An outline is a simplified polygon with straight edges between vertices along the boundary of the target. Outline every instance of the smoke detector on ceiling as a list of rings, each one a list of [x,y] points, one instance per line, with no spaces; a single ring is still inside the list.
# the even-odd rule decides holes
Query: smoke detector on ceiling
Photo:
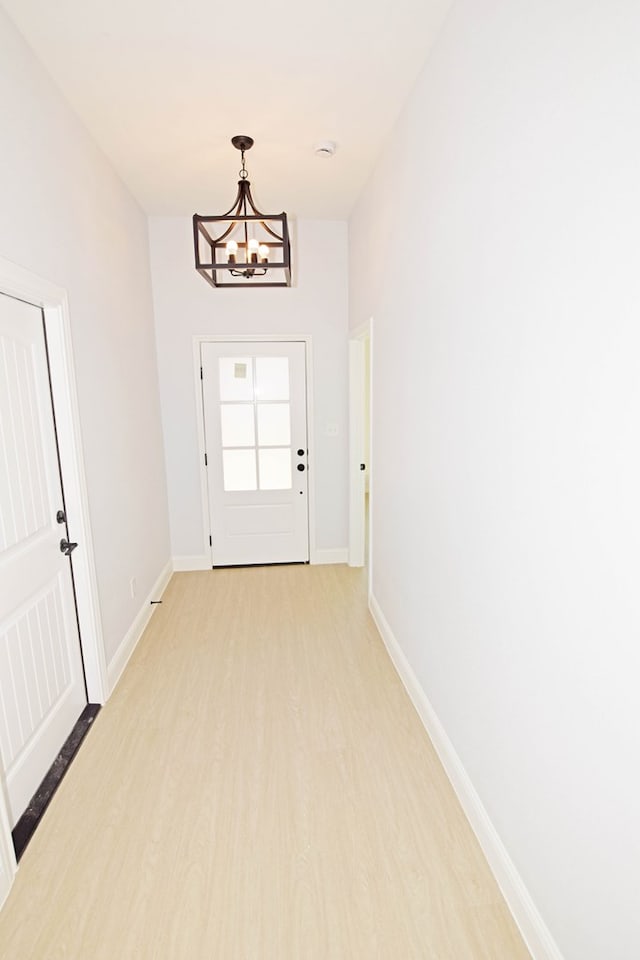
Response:
[[[337,148],[336,142],[327,140],[318,142],[314,147],[314,151],[317,156],[326,158],[330,158],[334,156]]]

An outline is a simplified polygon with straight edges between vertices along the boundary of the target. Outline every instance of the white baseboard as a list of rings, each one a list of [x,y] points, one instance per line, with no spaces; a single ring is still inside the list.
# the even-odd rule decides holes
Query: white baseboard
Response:
[[[394,666],[431,740],[503,895],[526,944],[534,960],[564,960],[559,949],[536,907],[487,813],[455,749],[392,631],[375,597],[370,594],[370,610]]]
[[[164,568],[120,644],[107,669],[110,696],[113,692],[134,650],[148,623],[155,609],[150,601],[160,599],[170,580],[173,572],[173,566],[170,560]]]
[[[348,561],[348,548],[321,549],[314,550],[310,561],[312,565],[325,564],[346,564]]]
[[[212,568],[211,560],[210,556],[204,555],[181,555],[173,557],[173,571],[178,572],[208,570]]]

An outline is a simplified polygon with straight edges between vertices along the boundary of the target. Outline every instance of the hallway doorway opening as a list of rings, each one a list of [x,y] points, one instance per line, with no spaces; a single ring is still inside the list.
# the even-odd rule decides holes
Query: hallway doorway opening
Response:
[[[371,409],[372,385],[373,320],[369,321],[352,332],[349,342],[349,427],[350,431],[349,452],[349,566],[368,566],[369,584],[371,579],[372,536],[371,511],[373,494],[372,453],[372,422]]]

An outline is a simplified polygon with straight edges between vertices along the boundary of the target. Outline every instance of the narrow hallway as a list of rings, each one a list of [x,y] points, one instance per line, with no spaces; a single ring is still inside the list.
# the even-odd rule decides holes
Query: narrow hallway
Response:
[[[114,695],[100,715],[23,858],[14,888],[0,917],[0,955],[23,960],[107,960],[328,960],[429,960],[525,960],[528,955],[421,724],[393,668],[366,607],[365,573],[343,566],[298,566],[176,573]]]

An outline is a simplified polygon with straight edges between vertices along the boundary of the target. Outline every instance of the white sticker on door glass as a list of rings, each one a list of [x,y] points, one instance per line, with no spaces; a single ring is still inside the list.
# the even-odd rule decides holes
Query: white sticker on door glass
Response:
[[[256,465],[255,450],[251,450],[226,450],[222,451],[223,465],[224,491],[228,492],[257,490],[256,475]]]
[[[256,359],[256,399],[264,401],[289,401],[289,361],[287,357],[265,357]]]
[[[286,403],[279,403],[275,404],[257,404],[258,442],[259,447],[270,446],[289,446],[291,441],[290,436],[290,405]]]
[[[220,406],[222,447],[253,447],[255,443],[254,404],[223,404]]]
[[[291,456],[289,449],[259,449],[260,490],[278,490],[291,489],[292,485]]]
[[[219,361],[219,385],[221,401],[253,401],[254,397],[253,390],[253,370],[250,358],[222,357]],[[245,375],[239,375],[243,370]]]

